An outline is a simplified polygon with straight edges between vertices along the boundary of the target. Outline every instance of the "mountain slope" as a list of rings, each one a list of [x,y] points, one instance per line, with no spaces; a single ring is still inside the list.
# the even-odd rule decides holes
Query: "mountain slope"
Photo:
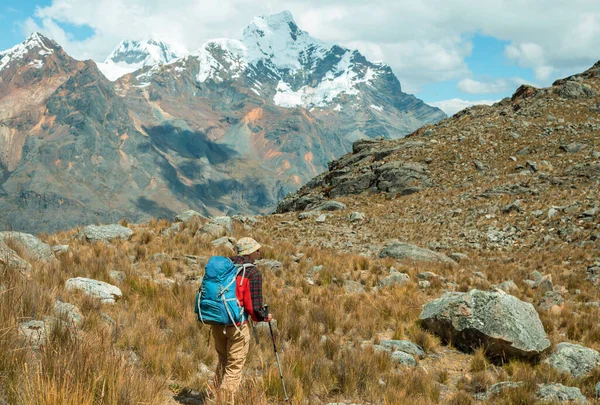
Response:
[[[349,151],[354,140],[365,138],[396,138],[406,135],[424,123],[438,121],[444,113],[403,92],[399,82],[388,66],[369,62],[360,53],[318,41],[299,29],[288,12],[272,16],[256,18],[246,29],[241,40],[214,40],[186,56],[159,42],[124,42],[109,58],[108,63],[142,67],[111,82],[93,61],[78,62],[69,57],[58,45],[36,34],[33,39],[41,45],[24,45],[9,54],[27,55],[10,61],[0,73],[2,81],[0,103],[12,106],[0,121],[2,165],[0,169],[0,206],[3,210],[2,226],[15,229],[43,231],[76,226],[81,223],[114,221],[123,217],[137,221],[192,208],[207,214],[230,213],[264,213],[272,210],[280,199],[326,168],[328,162]],[[36,63],[42,45],[51,49],[38,70]],[[35,103],[22,98],[35,96]]]

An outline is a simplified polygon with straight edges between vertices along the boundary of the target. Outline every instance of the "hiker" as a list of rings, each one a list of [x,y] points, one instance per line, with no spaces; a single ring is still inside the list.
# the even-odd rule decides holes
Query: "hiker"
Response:
[[[237,325],[212,325],[212,332],[219,359],[215,377],[215,387],[229,398],[233,398],[239,387],[242,376],[242,369],[249,351],[250,336],[249,327],[246,320]],[[246,313],[254,322],[271,322],[272,314],[263,314],[262,283],[262,277],[258,269],[254,264],[255,260],[260,257],[260,244],[252,238],[246,237],[239,240],[236,245],[238,255],[231,258],[234,263],[244,267],[244,271],[238,274],[236,282],[236,296]]]

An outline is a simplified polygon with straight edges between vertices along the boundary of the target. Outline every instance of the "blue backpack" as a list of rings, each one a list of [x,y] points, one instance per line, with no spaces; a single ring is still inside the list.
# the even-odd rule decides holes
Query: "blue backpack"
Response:
[[[228,258],[220,256],[213,256],[209,260],[205,267],[205,273],[199,290],[196,295],[195,312],[198,316],[198,320],[205,324],[214,325],[235,325],[240,324],[246,321],[247,317],[243,307],[240,304],[236,296],[236,279],[240,271],[245,271],[248,264],[240,265],[236,265]]]

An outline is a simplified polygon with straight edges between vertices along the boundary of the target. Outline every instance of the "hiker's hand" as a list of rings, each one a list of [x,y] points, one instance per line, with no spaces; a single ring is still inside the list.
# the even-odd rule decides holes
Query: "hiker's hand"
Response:
[[[270,322],[272,319],[272,314],[269,313],[265,319],[264,318],[264,322]]]

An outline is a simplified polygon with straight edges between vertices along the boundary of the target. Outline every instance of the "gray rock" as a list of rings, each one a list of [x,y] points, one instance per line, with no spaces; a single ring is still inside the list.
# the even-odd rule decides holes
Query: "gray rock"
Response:
[[[481,346],[485,346],[490,357],[511,358],[536,358],[551,346],[537,313],[532,305],[500,291],[489,292],[477,290],[472,290],[467,293],[454,292],[446,293],[440,298],[426,304],[419,316],[422,326],[441,337],[445,341],[452,342],[454,346],[464,351],[469,351]]]
[[[10,240],[13,243],[29,258],[39,261],[51,261],[55,259],[54,254],[50,246],[31,234],[18,232],[7,231],[5,232],[0,232],[0,240],[6,243]]]
[[[225,236],[212,241],[211,244],[213,247],[224,246],[234,252],[235,252],[235,244],[237,243],[236,239],[229,237]]]
[[[166,236],[172,236],[180,232],[183,227],[183,223],[181,222],[174,222],[170,227],[165,229],[161,231],[161,235]]]
[[[280,261],[267,259],[261,259],[255,261],[255,265],[260,269],[267,269],[272,271],[281,270],[283,269],[283,265]]]
[[[88,295],[98,299],[103,303],[114,304],[116,300],[122,297],[122,293],[119,288],[110,284],[97,280],[86,278],[78,277],[67,280],[65,285],[67,290],[79,290]]]
[[[111,225],[104,225],[98,226],[94,225],[90,225],[84,228],[79,232],[78,237],[89,242],[110,242],[117,239],[126,240],[130,239],[135,232],[128,227],[124,227],[118,224],[113,224]]]
[[[599,210],[596,208],[591,208],[591,209],[584,211],[582,214],[583,217],[595,217]]]
[[[379,287],[400,286],[407,284],[410,280],[409,275],[395,270],[391,267],[389,275],[379,281]]]
[[[540,281],[543,279],[544,275],[540,273],[540,272],[536,270],[537,271],[533,271],[530,275],[531,279],[535,281],[536,282]]]
[[[359,212],[352,212],[352,213],[348,215],[348,221],[352,223],[360,222],[364,221],[366,217],[365,216],[363,213]]]
[[[209,235],[213,237],[218,237],[227,233],[227,229],[223,226],[212,222],[208,222],[198,229],[197,234],[202,234]]]
[[[418,283],[419,288],[424,290],[430,288],[431,286],[431,282],[427,280],[419,280]]]
[[[442,278],[438,275],[432,272],[428,271],[424,272],[421,272],[417,274],[417,278],[421,280],[431,280],[438,279]]]
[[[396,193],[402,195],[411,194],[420,191],[423,187],[427,187],[431,185],[426,166],[418,163],[405,163],[401,161],[392,161],[381,166],[376,169],[375,174],[377,178],[376,182],[376,186],[379,191],[390,193]]]
[[[541,401],[546,402],[554,401],[555,402],[568,402],[587,403],[585,396],[583,396],[580,389],[576,387],[567,387],[558,383],[554,383],[550,384],[540,384],[538,388],[537,395]]]
[[[399,350],[413,355],[420,358],[425,358],[426,355],[423,349],[418,345],[410,341],[406,340],[388,340],[384,339],[380,341],[380,346],[387,347],[394,351]]]
[[[258,332],[268,333],[270,335],[269,323],[265,322],[255,322],[253,327],[257,329]],[[276,319],[272,319],[270,323],[274,333],[278,331],[277,330],[278,324]]]
[[[54,312],[57,318],[62,319],[66,321],[71,325],[75,326],[79,326],[83,322],[84,318],[80,311],[76,306],[69,303],[62,302],[57,300],[54,305]]]
[[[600,366],[600,354],[595,350],[580,345],[564,342],[557,345],[552,355],[544,361],[552,367],[562,372],[567,373],[577,378],[582,377],[588,374],[595,368]]]
[[[70,248],[69,245],[56,245],[51,247],[52,251],[56,254],[61,254],[68,253]]]
[[[588,267],[586,271],[586,280],[588,280],[594,284],[595,285],[600,283],[600,263],[594,263],[594,264]]]
[[[502,290],[505,292],[510,294],[510,293],[519,291],[518,287],[514,282],[513,280],[508,280],[494,286],[494,287]]]
[[[598,382],[595,386],[594,393],[595,397],[600,398],[600,382]]]
[[[109,277],[114,281],[118,283],[122,283],[126,278],[126,273],[122,271],[118,271],[114,270],[109,272]]]
[[[214,217],[210,219],[210,223],[222,226],[226,231],[231,233],[234,231],[232,218],[228,216],[217,216],[219,217]]]
[[[438,262],[442,263],[455,264],[453,260],[442,254],[423,248],[405,243],[397,242],[387,244],[380,252],[379,255],[380,258],[391,257],[400,260],[406,260],[418,262]]]
[[[360,283],[355,281],[347,280],[344,283],[344,289],[346,293],[361,293],[365,292],[365,287]]]
[[[518,382],[505,381],[494,384],[488,389],[487,394],[489,396],[502,394],[505,390],[518,388],[524,385],[524,383],[522,382]]]
[[[348,207],[344,204],[340,202],[332,200],[328,201],[327,201],[315,208],[315,210],[320,211],[332,211],[343,210],[347,208]]]
[[[20,324],[18,328],[18,333],[23,337],[27,344],[31,345],[32,347],[37,348],[46,343],[48,337],[49,331],[49,326],[46,322],[38,320],[31,320]]]
[[[177,222],[181,222],[186,223],[190,222],[195,218],[197,218],[201,220],[208,220],[208,218],[194,210],[188,210],[182,213],[181,213],[175,217],[175,221]]]
[[[399,364],[405,366],[411,367],[415,367],[417,364],[415,359],[411,354],[401,351],[396,351],[391,354],[391,359],[393,363]]]
[[[559,292],[555,291],[547,291],[544,295],[538,306],[539,306],[540,310],[547,311],[555,307],[561,307],[564,303],[564,298]]]
[[[323,223],[326,222],[327,216],[326,214],[321,214],[316,218],[315,222],[319,223]]]
[[[572,142],[572,143],[565,145],[561,145],[560,149],[568,153],[577,153],[583,150],[588,147],[588,145],[577,142]]]
[[[32,267],[30,263],[18,256],[16,252],[7,246],[4,242],[0,241],[0,268],[3,268],[3,266],[14,269],[22,273],[26,273],[31,271]]]
[[[309,284],[314,285],[318,279],[319,273],[323,271],[325,266],[321,265],[317,265],[310,268],[306,276],[306,280]]]
[[[540,210],[536,210],[531,213],[534,217],[538,218],[536,217],[541,217],[544,213],[544,211]]]
[[[558,210],[554,208],[550,208],[547,215],[548,219],[552,219],[559,211]]]
[[[544,293],[555,290],[554,289],[554,288],[551,275],[545,275],[534,284],[534,288],[538,289]]]
[[[459,262],[469,260],[469,256],[468,255],[463,253],[454,252],[450,254],[450,258],[457,262]]]
[[[502,212],[505,213],[518,212],[522,212],[522,209],[520,200],[516,200],[516,201],[506,205],[502,208]]]
[[[319,213],[314,211],[306,211],[298,214],[297,219],[299,220],[303,220],[311,218],[322,214]]]

